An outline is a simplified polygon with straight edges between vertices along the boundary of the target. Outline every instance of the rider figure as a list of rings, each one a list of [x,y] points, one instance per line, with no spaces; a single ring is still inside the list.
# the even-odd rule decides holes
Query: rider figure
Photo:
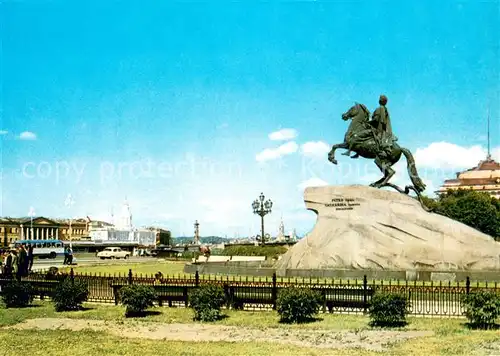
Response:
[[[368,123],[375,129],[377,137],[376,136],[376,141],[379,147],[379,151],[378,156],[381,158],[385,158],[390,155],[391,151],[392,143],[398,139],[393,135],[391,122],[389,113],[386,106],[388,100],[385,95],[380,95],[379,100],[380,105],[374,112],[372,116],[372,120]]]

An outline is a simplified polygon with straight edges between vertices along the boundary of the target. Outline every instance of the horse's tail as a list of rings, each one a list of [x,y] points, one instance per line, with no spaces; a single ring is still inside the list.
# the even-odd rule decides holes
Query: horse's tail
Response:
[[[401,147],[401,150],[405,157],[407,161],[407,165],[408,173],[410,177],[410,179],[413,185],[418,192],[421,193],[425,190],[426,186],[421,179],[418,174],[413,156],[409,150],[405,148]]]

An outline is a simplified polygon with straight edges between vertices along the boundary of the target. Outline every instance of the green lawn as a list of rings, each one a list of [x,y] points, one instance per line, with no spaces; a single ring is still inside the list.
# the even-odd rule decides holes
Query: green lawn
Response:
[[[132,320],[124,317],[124,308],[120,306],[105,306],[94,304],[86,304],[87,311],[56,313],[49,302],[37,302],[35,307],[19,309],[0,309],[0,349],[5,356],[24,354],[30,355],[77,356],[82,355],[143,355],[262,355],[266,354],[281,355],[380,355],[380,353],[359,349],[335,349],[307,348],[295,346],[262,342],[190,342],[121,338],[104,333],[86,330],[75,332],[64,330],[7,330],[2,327],[19,323],[26,319],[39,318],[66,318],[104,320],[125,324],[135,324],[144,322],[163,323],[192,323],[192,310],[181,308],[155,308],[160,314]],[[464,326],[465,319],[409,318],[409,325],[402,330],[429,330],[434,332],[433,336],[421,337],[402,342],[390,347],[387,355],[492,355],[499,350],[486,352],[488,345],[492,342],[500,343],[500,333],[496,331],[484,331],[470,330]],[[319,321],[300,325],[284,325],[278,323],[278,315],[274,312],[250,312],[226,310],[228,317],[216,323],[221,325],[260,328],[264,335],[267,328],[297,329],[301,330],[314,329],[329,330],[336,332],[341,330],[360,331],[369,330],[368,323],[369,319],[365,316],[335,315],[329,314],[321,315]]]
[[[326,353],[320,349],[313,350],[299,347],[285,346],[279,344],[263,343],[201,342],[197,343],[176,341],[167,341],[128,339],[124,339],[86,330],[77,333],[69,331],[22,331],[7,332],[0,331],[0,348],[5,356],[17,356],[21,355],[40,356],[87,356],[91,355],[108,356],[138,356],[181,355],[185,356],[194,355],[214,356],[272,355],[284,356],[293,355],[340,355],[339,353]],[[355,350],[351,350],[341,355],[370,355],[369,353],[361,354]]]

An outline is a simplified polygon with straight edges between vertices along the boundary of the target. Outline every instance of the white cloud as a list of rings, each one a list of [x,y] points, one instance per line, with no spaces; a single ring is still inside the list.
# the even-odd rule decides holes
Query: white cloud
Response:
[[[307,209],[304,204],[303,210],[304,211],[291,213],[286,215],[287,219],[288,220],[294,223],[298,221],[303,222],[313,223],[317,219],[317,215],[313,212],[308,210]]]
[[[302,182],[298,185],[299,190],[303,190],[307,188],[307,187],[311,187],[324,186],[328,185],[328,183],[320,178],[314,177]]]
[[[36,140],[37,137],[35,133],[28,131],[23,131],[19,136],[20,139],[23,140]]]
[[[426,179],[422,179],[424,183],[426,186],[426,188],[423,194],[427,195],[428,196],[435,196],[435,191],[437,191],[438,187],[436,186],[432,180]]]
[[[274,149],[269,148],[264,150],[256,155],[256,161],[260,162],[277,159],[283,156],[291,154],[297,152],[298,146],[296,142],[292,141],[284,144]]]
[[[285,128],[278,131],[273,132],[269,135],[269,139],[275,141],[280,141],[293,139],[298,136],[298,132],[294,129],[289,129]]]
[[[104,221],[109,223],[113,223],[114,218],[110,213],[106,213],[100,212],[101,213],[91,214],[87,214],[84,216],[88,216],[91,220],[92,221]]]
[[[328,152],[330,151],[331,147],[326,143],[322,141],[312,141],[302,144],[301,148],[301,152],[304,156],[316,158],[325,158]]]
[[[163,220],[161,221],[170,220],[178,219],[181,217],[177,214],[173,213],[161,213],[156,216],[157,221],[158,220]]]
[[[8,131],[4,130],[0,130],[0,135],[4,135],[8,134]]]
[[[446,142],[435,142],[423,148],[418,148],[415,152],[415,160],[418,167],[433,168],[470,168],[478,164],[480,160],[485,160],[487,152],[482,146],[476,145],[468,147],[465,147]],[[495,148],[495,154],[500,148]]]
[[[500,162],[500,147],[495,147],[497,148],[493,148],[491,151],[492,158],[498,162],[499,160]]]

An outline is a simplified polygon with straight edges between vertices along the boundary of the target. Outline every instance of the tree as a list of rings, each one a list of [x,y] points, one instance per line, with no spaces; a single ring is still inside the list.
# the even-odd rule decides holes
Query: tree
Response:
[[[457,190],[449,190],[445,193],[440,195],[436,200],[432,201],[432,199],[426,198],[426,204],[440,214],[461,222],[495,238],[496,240],[500,240],[500,201],[486,193],[476,191],[459,189]]]
[[[172,241],[171,234],[171,232],[167,230],[160,230],[159,235],[159,244],[162,245],[170,245]]]

